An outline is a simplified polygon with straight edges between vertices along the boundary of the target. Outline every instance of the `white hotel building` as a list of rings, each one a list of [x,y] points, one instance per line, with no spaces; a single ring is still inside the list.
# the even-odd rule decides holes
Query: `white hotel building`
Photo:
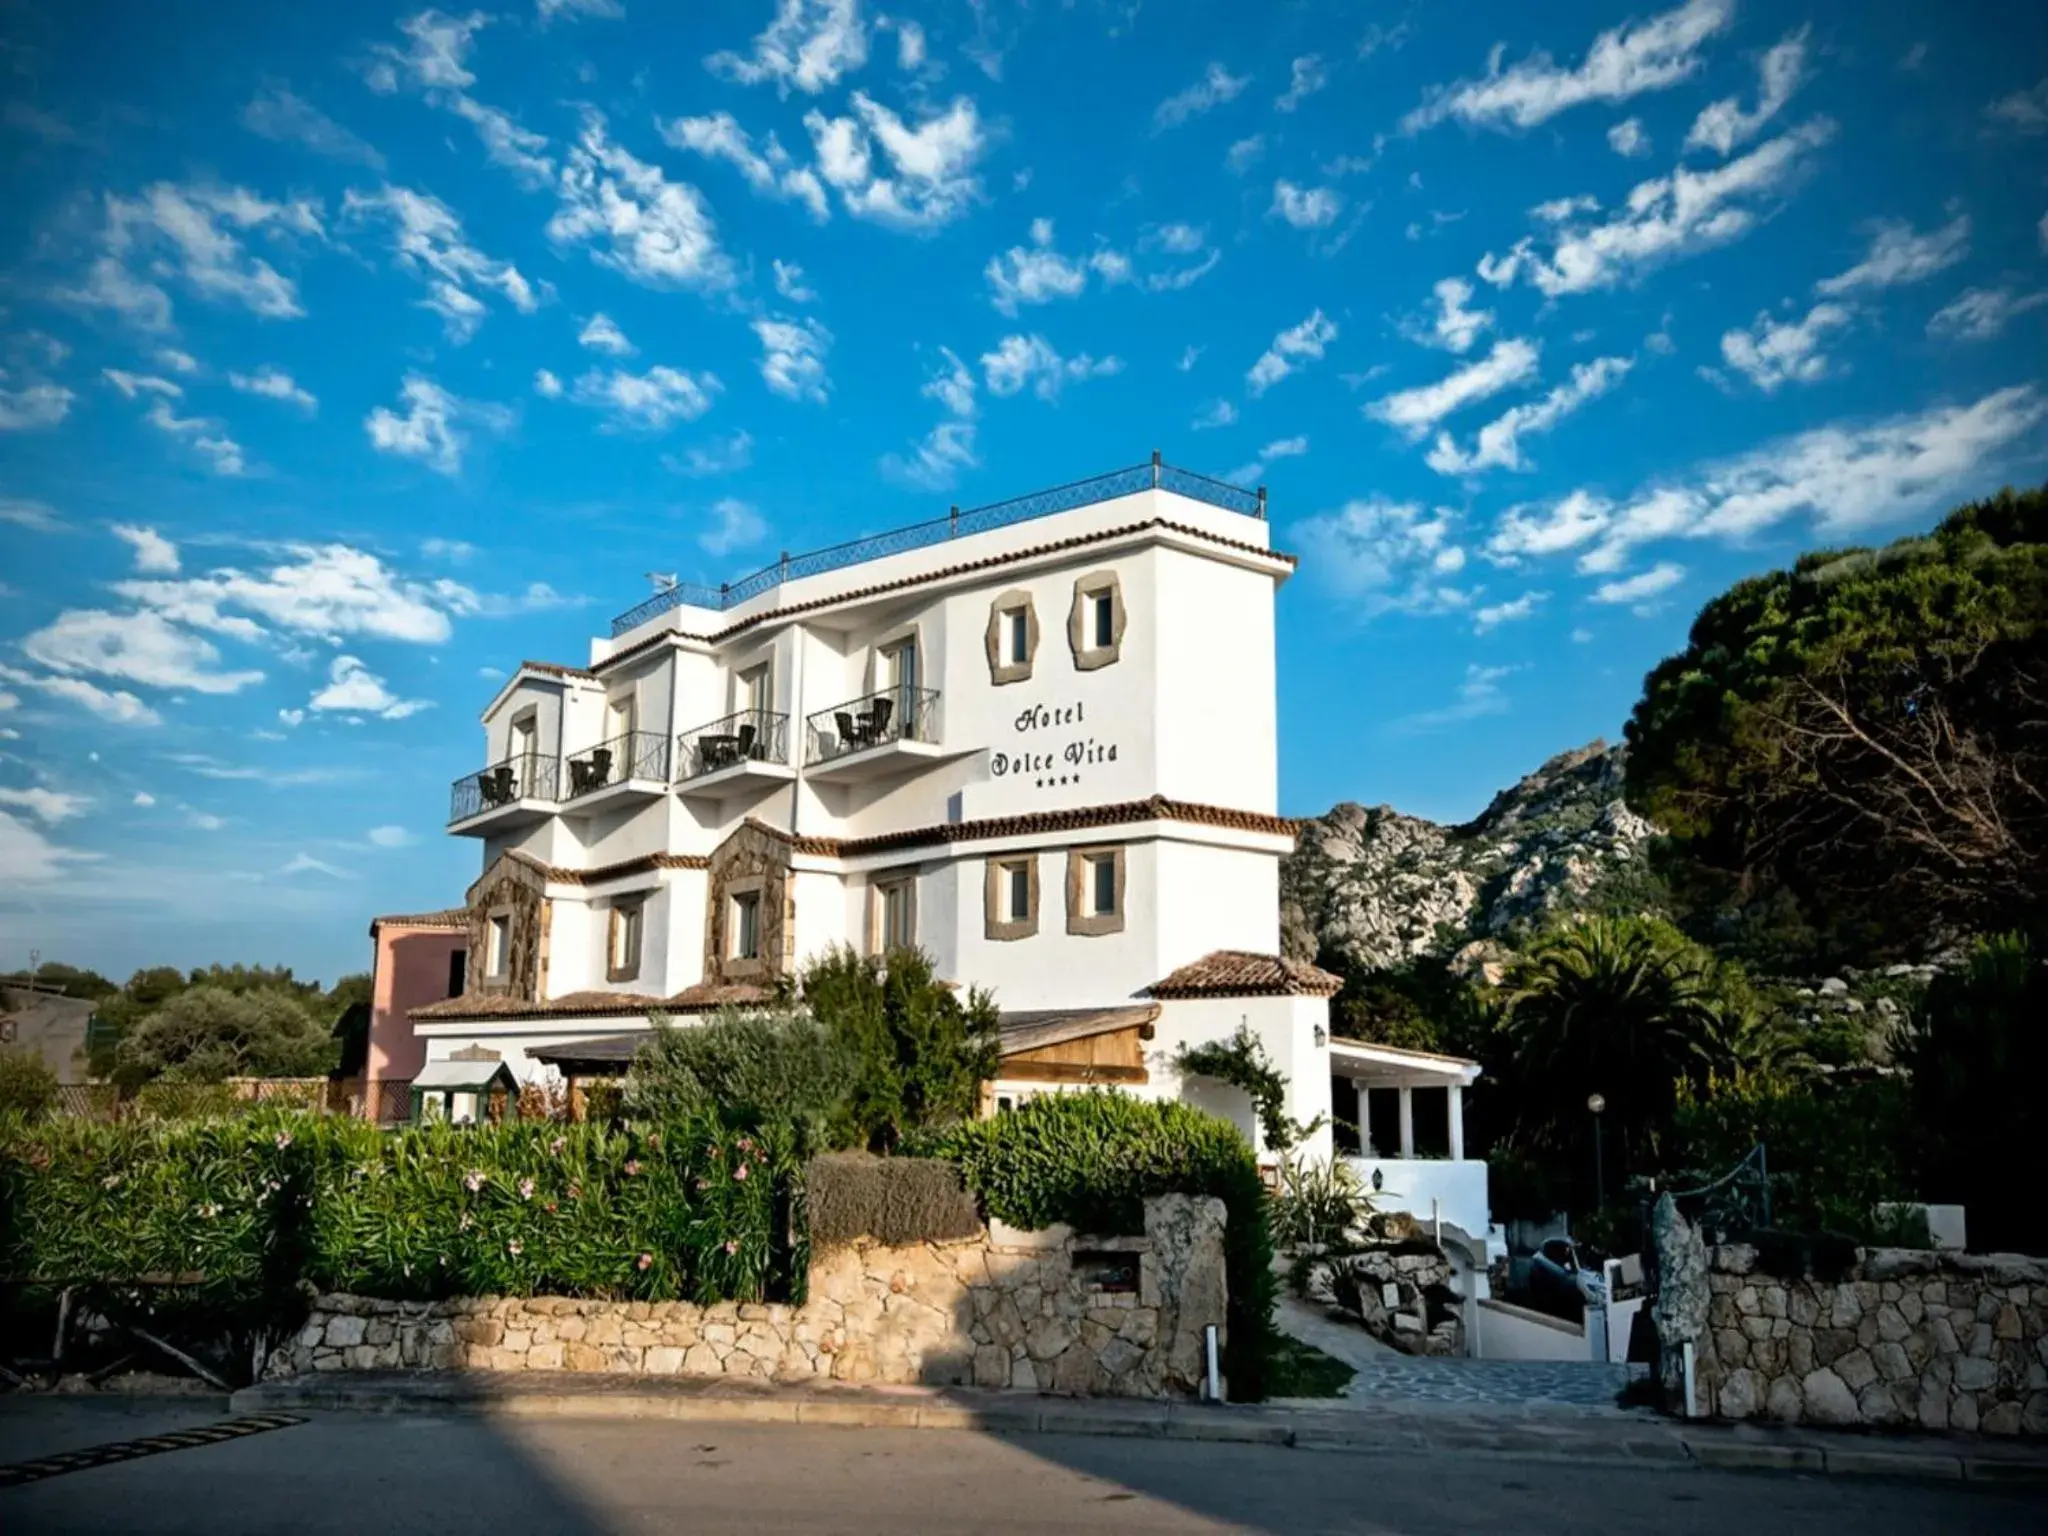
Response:
[[[1462,1159],[1460,1090],[1477,1072],[1468,1064],[1330,1041],[1327,1004],[1337,979],[1280,955],[1278,873],[1295,827],[1277,814],[1274,603],[1296,562],[1271,548],[1263,494],[1177,470],[1157,458],[1135,468],[792,559],[718,590],[678,585],[619,617],[582,667],[524,662],[484,709],[485,766],[454,782],[449,832],[482,840],[482,873],[448,921],[469,930],[462,994],[410,1011],[427,1056],[418,1082],[453,1088],[501,1063],[522,1080],[547,1070],[587,1073],[620,1060],[655,1009],[677,1019],[760,998],[826,948],[922,946],[943,978],[992,991],[1004,1018],[996,1106],[1082,1082],[1199,1102],[1257,1130],[1242,1092],[1178,1072],[1178,1049],[1250,1027],[1291,1086],[1288,1114],[1305,1122],[1330,1114],[1334,1073],[1348,1118],[1351,1084],[1398,1090],[1399,1128],[1375,1128],[1382,1149],[1412,1151],[1411,1090],[1443,1090],[1452,1161]]]

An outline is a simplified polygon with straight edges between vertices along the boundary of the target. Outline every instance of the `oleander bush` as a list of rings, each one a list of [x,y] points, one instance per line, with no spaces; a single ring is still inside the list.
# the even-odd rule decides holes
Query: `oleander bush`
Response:
[[[1227,1338],[1224,1362],[1234,1399],[1263,1399],[1275,1348],[1273,1250],[1268,1221],[1269,1202],[1251,1146],[1232,1124],[1182,1103],[1141,1100],[1111,1090],[1042,1095],[1010,1112],[937,1130],[916,1139],[912,1150],[954,1161],[990,1216],[1029,1230],[1066,1222],[1081,1232],[1115,1234],[1142,1231],[1144,1198],[1171,1193],[1218,1197],[1226,1205]]]

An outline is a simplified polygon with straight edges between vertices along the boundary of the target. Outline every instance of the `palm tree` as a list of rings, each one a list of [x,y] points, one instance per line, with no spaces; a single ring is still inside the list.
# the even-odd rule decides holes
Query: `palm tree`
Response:
[[[1506,980],[1503,1025],[1513,1082],[1508,1110],[1528,1144],[1567,1158],[1566,1168],[1576,1173],[1593,1138],[1588,1100],[1597,1093],[1604,1102],[1602,1128],[1615,1145],[1607,1165],[1622,1174],[1653,1168],[1657,1141],[1671,1122],[1680,1080],[1696,1083],[1731,1063],[1733,1036],[1739,1032],[1714,958],[1663,922],[1640,918],[1587,920],[1548,934],[1518,960]]]

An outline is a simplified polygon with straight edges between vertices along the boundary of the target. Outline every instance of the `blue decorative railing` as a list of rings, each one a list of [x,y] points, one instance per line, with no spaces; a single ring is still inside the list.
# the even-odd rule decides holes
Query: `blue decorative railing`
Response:
[[[973,509],[952,509],[947,516],[794,556],[788,555],[737,582],[713,586],[679,582],[613,619],[610,632],[614,639],[680,605],[725,611],[787,582],[1136,493],[1148,489],[1162,489],[1230,511],[1264,519],[1266,500],[1263,488],[1254,490],[1165,464],[1156,452],[1148,463]]]

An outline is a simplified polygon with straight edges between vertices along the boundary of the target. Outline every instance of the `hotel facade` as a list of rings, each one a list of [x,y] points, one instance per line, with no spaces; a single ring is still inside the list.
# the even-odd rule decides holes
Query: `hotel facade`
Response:
[[[584,1074],[622,1060],[657,1010],[682,1025],[724,1005],[760,1002],[831,946],[923,948],[943,979],[991,991],[1003,1016],[1003,1062],[990,1107],[1083,1084],[1190,1101],[1231,1117],[1259,1144],[1248,1100],[1238,1089],[1180,1073],[1180,1049],[1250,1029],[1289,1084],[1288,1115],[1322,1124],[1309,1151],[1329,1156],[1333,1076],[1347,1107],[1369,1103],[1366,1087],[1399,1089],[1401,1149],[1410,1152],[1410,1089],[1443,1089],[1455,1141],[1470,1065],[1331,1041],[1327,1006],[1337,978],[1280,955],[1278,873],[1296,829],[1277,813],[1274,601],[1296,562],[1271,548],[1264,495],[1163,465],[1151,463],[796,558],[719,589],[675,585],[616,619],[582,665],[523,662],[483,709],[481,765],[453,783],[448,832],[480,842],[482,871],[460,907],[412,918],[467,937],[458,992],[377,1022],[425,1044],[415,1083],[459,1116],[488,1075]]]

